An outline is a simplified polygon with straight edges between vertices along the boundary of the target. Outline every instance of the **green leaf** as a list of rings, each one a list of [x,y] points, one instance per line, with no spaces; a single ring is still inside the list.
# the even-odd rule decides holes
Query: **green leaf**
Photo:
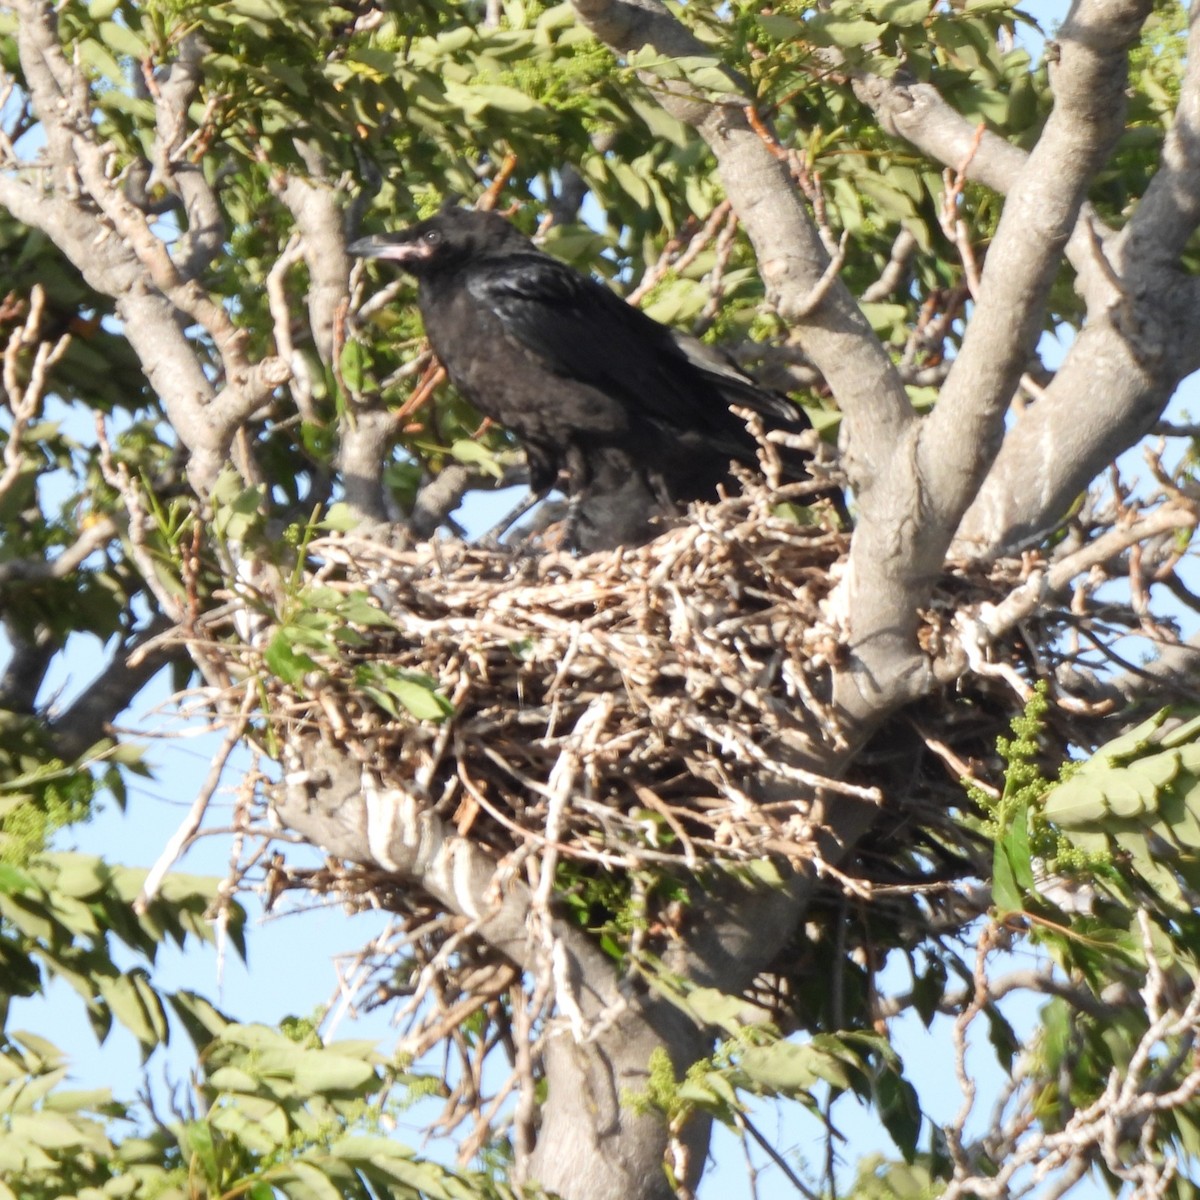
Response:
[[[143,971],[135,970],[127,974],[98,980],[97,987],[112,1014],[138,1040],[145,1054],[167,1041],[169,1030],[161,999],[151,986]]]
[[[6,1084],[0,1094],[0,1112],[20,1113],[32,1111],[68,1074],[68,1068],[64,1066],[35,1077],[31,1077],[22,1073]]]
[[[453,714],[453,706],[437,689],[436,680],[422,674],[398,670],[386,664],[363,664],[355,669],[354,678],[360,689],[393,716],[400,717],[400,708],[419,720],[440,721]]]
[[[296,687],[302,684],[306,675],[311,671],[320,670],[317,662],[308,655],[296,649],[287,628],[281,627],[275,632],[263,653],[264,664],[276,676],[289,686]]]
[[[116,53],[132,57],[140,61],[148,57],[150,53],[147,43],[137,34],[125,25],[110,21],[102,21],[99,30],[102,41]]]
[[[356,528],[359,523],[359,518],[348,503],[339,501],[329,506],[325,511],[322,520],[318,523],[321,529],[333,532],[347,532]]]
[[[882,1122],[906,1161],[911,1164],[915,1159],[922,1121],[922,1115],[918,1095],[912,1084],[897,1072],[886,1070],[880,1072],[874,1083],[875,1103]]]
[[[354,392],[360,392],[363,386],[366,357],[363,347],[359,341],[351,339],[347,341],[342,349],[339,361],[339,367],[341,375],[347,386]]]
[[[1043,811],[1046,818],[1063,829],[1070,830],[1100,823],[1107,814],[1107,805],[1092,776],[1083,770],[1065,782],[1056,786],[1048,793],[1044,803]]]
[[[444,95],[447,100],[460,107],[467,116],[479,116],[488,109],[494,109],[509,116],[526,116],[540,109],[540,105],[521,91],[507,85],[492,83],[473,83],[465,86],[449,79],[445,81]]]
[[[108,1147],[100,1126],[94,1122],[75,1120],[61,1114],[48,1112],[27,1115],[17,1114],[11,1116],[8,1121],[8,1129],[15,1138],[47,1150],[70,1150],[90,1149],[103,1151]]]
[[[745,1027],[746,1003],[741,997],[727,995],[714,988],[702,987],[688,992],[682,1004],[703,1024],[722,1028],[732,1036]]]
[[[9,893],[27,891],[33,887],[33,881],[25,874],[16,867],[4,862],[0,862],[0,892]]]
[[[91,39],[84,39],[79,44],[80,60],[90,71],[106,80],[108,83],[119,86],[125,82],[126,74],[117,59],[100,43]]]
[[[219,509],[214,513],[213,528],[219,537],[232,542],[244,542],[250,533],[261,527],[263,517],[262,506],[265,496],[265,488],[250,488],[241,493],[232,504]]]
[[[1116,764],[1126,759],[1137,756],[1154,744],[1153,735],[1162,726],[1171,711],[1164,707],[1142,723],[1101,747],[1091,761],[1111,765]]]
[[[286,1111],[280,1104],[266,1096],[225,1093],[224,1102],[211,1117],[211,1127],[240,1141],[257,1153],[270,1154],[286,1143],[291,1131]]]
[[[332,1181],[327,1173],[311,1163],[304,1161],[293,1161],[280,1171],[277,1184],[290,1200],[345,1200],[342,1189]]]
[[[1007,828],[994,847],[992,892],[993,903],[1001,915],[1024,910],[1026,896],[1035,889],[1030,852],[1027,803],[1014,808]]]
[[[886,31],[885,25],[863,19],[842,19],[821,13],[810,19],[807,26],[809,35],[816,44],[836,46],[845,49],[853,49],[877,42]]]
[[[765,1046],[757,1046],[746,1049],[738,1059],[738,1065],[751,1081],[772,1093],[807,1099],[809,1090],[826,1077],[823,1069],[828,1067],[827,1056],[810,1044],[799,1044],[788,1041],[781,1041]]]
[[[868,0],[865,10],[869,15],[890,26],[902,27],[920,25],[929,14],[934,6],[934,0]]]
[[[646,71],[667,80],[685,81],[702,93],[727,93],[735,90],[735,83],[721,59],[715,55],[666,56],[648,45],[627,55],[627,64],[640,71]]]
[[[109,872],[98,858],[81,854],[47,855],[45,861],[53,867],[53,891],[68,897],[84,899],[93,897],[105,887],[110,877]]]
[[[494,453],[477,440],[463,438],[455,440],[449,448],[451,456],[457,461],[466,465],[478,466],[486,473],[497,479],[503,478],[504,469],[497,461]]]
[[[805,26],[803,21],[794,17],[771,13],[759,13],[755,18],[760,27],[766,31],[771,37],[783,40],[794,39],[802,35]]]
[[[1200,849],[1200,777],[1188,774],[1177,779],[1168,793],[1160,799],[1158,810],[1163,823],[1169,828],[1171,835],[1177,844],[1188,849]]]
[[[333,1091],[347,1091],[360,1092],[369,1084],[378,1083],[378,1076],[375,1068],[361,1059],[344,1056],[328,1048],[300,1053],[296,1066],[294,1080],[297,1087],[305,1092],[322,1093]]]
[[[1010,1073],[1017,1054],[1022,1048],[1023,1043],[1009,1022],[994,1004],[990,1004],[984,1009],[988,1024],[988,1036],[1000,1063]]]
[[[56,1091],[46,1097],[44,1108],[51,1111],[64,1112],[100,1111],[113,1105],[113,1094],[110,1088],[93,1088],[91,1089],[65,1089]]]

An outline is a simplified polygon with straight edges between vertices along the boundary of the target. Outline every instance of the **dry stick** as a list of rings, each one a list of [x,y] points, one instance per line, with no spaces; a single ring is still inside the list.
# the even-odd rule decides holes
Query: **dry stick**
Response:
[[[708,245],[725,223],[731,211],[731,204],[726,200],[719,203],[710,213],[701,229],[693,233],[679,257],[672,262],[673,255],[679,252],[683,243],[679,237],[672,238],[667,243],[655,264],[645,272],[640,282],[625,298],[627,303],[637,307],[645,297],[669,271],[683,272]]]
[[[494,209],[498,203],[499,197],[516,167],[518,160],[514,153],[509,152],[505,156],[495,177],[484,194],[480,198],[476,206],[477,210],[484,211],[489,211]]]
[[[47,373],[63,356],[71,342],[71,333],[64,334],[53,344],[39,340],[45,297],[44,289],[38,284],[31,289],[28,316],[23,326],[13,331],[3,352],[2,385],[13,417],[4,451],[4,470],[0,477],[0,497],[5,496],[21,476],[25,461],[25,451],[22,440],[26,428],[37,416],[41,409]],[[22,384],[18,367],[22,350],[37,343],[37,347],[27,382]]]
[[[448,376],[444,367],[436,358],[432,358],[424,370],[421,378],[411,394],[393,414],[393,419],[398,425],[421,409]]]
[[[1090,1106],[1076,1111],[1060,1132],[1032,1132],[1026,1111],[1018,1112],[988,1148],[993,1160],[1002,1163],[998,1172],[988,1179],[957,1174],[945,1193],[949,1200],[970,1195],[999,1198],[1027,1194],[1054,1171],[1066,1169],[1065,1179],[1055,1185],[1053,1194],[1062,1195],[1071,1182],[1072,1168],[1095,1151],[1118,1178],[1139,1184],[1143,1196],[1161,1195],[1177,1167],[1170,1158],[1160,1167],[1154,1160],[1152,1142],[1155,1115],[1192,1102],[1200,1089],[1200,1068],[1194,1066],[1176,1088],[1167,1093],[1145,1077],[1163,1043],[1174,1038],[1195,1039],[1200,1019],[1200,992],[1192,979],[1191,998],[1183,1013],[1176,1013],[1166,1002],[1166,982],[1153,953],[1152,932],[1146,912],[1138,911],[1148,975],[1141,991],[1151,1020],[1125,1070],[1113,1069],[1103,1092]],[[1131,1162],[1127,1146],[1129,1130],[1138,1128],[1142,1162]],[[1013,1181],[1026,1168],[1032,1168],[1027,1185],[1014,1187]],[[1192,1057],[1185,1052],[1168,1069],[1177,1070]],[[1163,1073],[1156,1068],[1155,1076],[1162,1079]]]
[[[974,300],[978,297],[981,280],[977,262],[970,240],[970,232],[965,222],[958,217],[958,203],[968,178],[967,173],[971,163],[979,149],[986,127],[981,123],[976,129],[970,144],[962,160],[954,170],[944,169],[943,176],[946,190],[939,213],[939,223],[948,240],[956,245],[963,263],[969,293]]]
[[[304,260],[303,240],[298,233],[293,233],[284,249],[268,273],[266,280],[266,290],[273,327],[276,355],[292,368],[292,391],[300,414],[307,421],[315,423],[319,420],[313,402],[312,382],[304,357],[296,354],[291,333],[291,313],[286,292],[286,277],[291,268]],[[337,321],[334,326],[340,331],[343,327],[343,321]],[[340,353],[334,356],[335,365],[340,362]]]
[[[145,545],[145,532],[143,526],[145,512],[139,495],[124,464],[114,460],[107,434],[104,413],[98,412],[94,415],[101,472],[106,482],[118,491],[128,512],[129,552],[144,580],[167,616],[178,625],[186,620],[187,612],[173,591],[159,581],[157,566]]]
[[[251,866],[265,854],[269,841],[262,838],[258,849],[246,863],[242,857],[247,837],[251,835],[251,815],[260,778],[259,764],[260,752],[253,747],[251,766],[242,776],[237,790],[231,830],[220,831],[220,836],[230,836],[227,873],[217,886],[217,909],[214,918],[218,978],[223,978],[228,944],[229,924],[233,898],[239,887],[243,886],[246,875]]]
[[[993,921],[989,921],[979,934],[973,980],[973,995],[970,1002],[955,1021],[953,1039],[956,1076],[963,1096],[963,1101],[957,1114],[945,1130],[946,1140],[954,1165],[955,1180],[967,1174],[970,1166],[963,1142],[963,1135],[965,1124],[973,1108],[976,1091],[976,1083],[968,1072],[966,1062],[968,1029],[974,1020],[985,1008],[990,998],[987,971],[987,957],[998,942],[1000,927]]]
[[[504,968],[488,988],[464,995],[462,999],[446,1006],[443,1013],[434,1020],[427,1020],[418,1037],[408,1036],[404,1044],[405,1052],[418,1059],[452,1033],[457,1030],[477,1012],[508,987],[516,973],[513,968]]]
[[[784,1174],[795,1189],[808,1200],[819,1200],[818,1195],[797,1176],[785,1159],[758,1129],[745,1113],[735,1113],[736,1123],[743,1128],[768,1155]]]
[[[735,246],[736,231],[738,226],[737,216],[731,208],[717,238],[714,266],[708,277],[709,296],[699,315],[693,332],[698,334],[715,319],[724,293],[724,275]]]
[[[1111,560],[1137,542],[1181,528],[1195,528],[1200,520],[1200,508],[1195,501],[1185,504],[1179,501],[1162,506],[1122,527],[1113,528],[1093,541],[1044,568],[1036,569],[1025,584],[1014,590],[999,604],[982,607],[976,624],[981,636],[991,639],[1002,635],[1044,603],[1046,596],[1063,591],[1075,576]]]
[[[232,753],[239,746],[250,716],[258,701],[258,694],[254,686],[246,686],[240,709],[212,760],[208,773],[184,820],[171,837],[149,872],[133,905],[134,912],[142,916],[156,896],[166,873],[179,859],[199,829],[208,806],[220,783],[221,777]]]
[[[325,1016],[320,1023],[327,1025],[321,1036],[323,1044],[329,1044],[344,1016],[351,1012],[354,1005],[354,996],[360,993],[366,981],[375,969],[368,960],[370,955],[384,952],[394,935],[396,922],[392,918],[383,931],[355,952],[349,971],[344,971],[339,963],[338,976],[333,995],[325,1006]]]

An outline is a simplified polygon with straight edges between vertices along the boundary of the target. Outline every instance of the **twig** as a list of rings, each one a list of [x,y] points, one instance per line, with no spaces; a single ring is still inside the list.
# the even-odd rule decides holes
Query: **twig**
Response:
[[[249,686],[244,689],[243,699],[237,716],[231,720],[226,734],[214,755],[208,773],[186,816],[169,840],[147,875],[139,894],[133,903],[133,911],[140,915],[144,914],[157,895],[163,879],[172,866],[177,862],[199,830],[208,806],[220,783],[222,775],[231,755],[240,745],[250,716],[258,703],[257,691]]]

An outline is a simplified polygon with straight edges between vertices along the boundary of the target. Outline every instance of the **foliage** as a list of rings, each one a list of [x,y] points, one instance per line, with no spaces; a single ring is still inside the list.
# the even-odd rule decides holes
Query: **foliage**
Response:
[[[468,712],[475,731],[519,728],[520,751],[539,765],[576,760],[580,796],[601,794],[586,732],[557,725],[589,639],[635,572],[574,582],[567,648],[545,678],[534,678],[550,639],[509,624],[511,608],[472,614],[492,626],[493,642],[456,642],[468,624],[444,588],[481,558],[409,574],[402,584],[436,607],[443,659],[458,673],[395,663],[390,648],[430,649],[435,622],[374,560],[347,564],[329,548],[346,532],[412,523],[415,540],[447,522],[462,495],[513,482],[521,457],[504,433],[435,381],[407,281],[394,284],[345,258],[346,241],[426,215],[448,199],[498,204],[551,252],[603,277],[653,316],[701,336],[800,402],[835,437],[842,415],[804,333],[809,313],[789,325],[766,299],[776,263],[759,263],[710,142],[663,105],[715,102],[744,118],[803,197],[916,411],[931,412],[980,302],[974,277],[999,235],[1003,198],[890,129],[864,97],[865,80],[931,84],[978,131],[1034,147],[1052,110],[1050,20],[1005,0],[691,0],[670,8],[692,51],[612,53],[579,19],[574,6],[541,0],[95,0],[47,7],[61,71],[79,71],[70,129],[38,104],[28,6],[0,5],[0,615],[11,662],[0,680],[0,975],[5,1030],[15,1000],[64,979],[101,1039],[120,1025],[148,1059],[182,1027],[199,1053],[195,1092],[165,1115],[106,1089],[73,1091],[56,1046],[16,1029],[0,1045],[0,1197],[457,1196],[502,1194],[546,1083],[512,1031],[542,1050],[562,965],[522,971],[476,939],[482,917],[442,911],[411,881],[329,864],[304,870],[265,853],[277,830],[240,812],[238,884],[334,892],[399,912],[407,924],[372,964],[385,1001],[425,1006],[420,1032],[460,1055],[446,1079],[410,1075],[363,1042],[320,1045],[310,1030],[236,1024],[189,991],[166,993],[153,974],[155,952],[198,939],[245,950],[245,913],[215,881],[171,874],[139,901],[147,875],[107,858],[56,851],[63,830],[148,770],[117,717],[160,668],[193,689],[249,743],[284,762],[263,791],[304,775],[298,756],[308,736],[344,754],[356,803],[367,784],[364,763],[388,757],[433,798],[439,829],[497,850],[503,883],[525,880],[539,900],[526,916],[533,934],[564,925],[596,947],[629,999],[649,989],[708,1031],[704,1053],[676,1065],[657,1047],[631,1113],[662,1120],[673,1137],[710,1117],[744,1130],[756,1102],[790,1101],[823,1119],[841,1095],[871,1106],[905,1161],[857,1163],[861,1196],[923,1197],[1050,1161],[1056,1134],[1077,1138],[1078,1161],[1127,1182],[1125,1160],[1200,1157],[1191,1008],[1200,971],[1200,754],[1197,721],[1162,712],[1105,743],[1100,705],[1073,726],[1043,683],[1073,636],[1157,628],[1138,589],[1170,584],[1188,534],[1156,531],[1087,570],[1117,570],[1133,594],[1093,620],[1046,594],[993,660],[946,667],[929,706],[881,714],[826,777],[812,775],[812,755],[760,768],[879,808],[852,869],[830,852],[807,916],[736,996],[691,984],[662,965],[739,875],[678,870],[697,828],[718,840],[745,829],[752,768],[730,751],[734,720],[755,722],[775,749],[796,731],[744,676],[783,672],[792,709],[830,712],[824,677],[848,661],[835,642],[853,619],[817,635],[772,626],[804,590],[737,591],[745,613],[710,626],[712,612],[660,609],[674,650],[704,644],[713,652],[702,684],[734,715],[643,779],[631,765],[671,722],[637,721],[602,763],[637,802],[589,812],[577,839],[594,856],[559,857],[570,823],[545,835],[555,791],[493,739],[486,777],[445,769]],[[1119,140],[1089,186],[1094,213],[1116,230],[1126,227],[1146,195],[1184,88],[1188,20],[1180,3],[1154,4],[1130,55],[1128,108]],[[962,1049],[980,1023],[1012,1085],[1009,1109],[990,1139],[972,1139],[964,1122],[930,1133],[920,1067],[900,1059],[888,1023],[906,1012]],[[947,569],[921,609],[922,654],[959,646],[955,604],[982,619],[1001,586],[1013,598],[1071,541],[1131,526],[1140,512],[1119,487],[1114,516],[1083,500],[1053,532],[1020,541],[1030,559],[1009,575]],[[421,1161],[391,1135],[396,1106],[435,1088],[449,1108],[509,1124],[470,1142],[488,1168],[480,1176]],[[1005,1005],[1005,952],[1034,954],[1047,968],[1020,990],[1046,1000],[1032,1044],[1023,1046]],[[1037,320],[1065,343],[1086,326],[1081,271],[1059,262]],[[757,888],[782,894],[805,818],[745,870]],[[664,711],[695,684],[674,662],[622,675]],[[517,1102],[489,1106],[481,1063],[511,1053]],[[494,832],[526,817],[495,801],[525,787],[542,827],[510,847]],[[85,643],[100,647],[95,679],[55,695],[63,665]],[[511,676],[519,701],[499,716],[480,702],[476,681]],[[830,587],[853,573],[831,558],[813,592],[812,628],[828,617]],[[67,215],[48,237],[41,214],[71,210],[104,233],[71,241]],[[662,797],[728,801],[683,825]],[[1172,497],[1195,495],[1188,460],[1156,481]],[[155,296],[169,313],[148,349],[137,320]],[[662,595],[681,588],[679,560],[642,574]],[[96,149],[94,174],[53,161],[65,146]],[[547,586],[539,562],[519,563],[501,583]],[[998,745],[1013,679],[1030,701]],[[36,180],[38,207],[22,224],[8,198]],[[1020,363],[1027,400],[1051,373],[1040,362]],[[979,785],[943,801],[964,761]],[[1189,1197],[1190,1175],[1164,1175],[1162,1194]],[[399,543],[377,537],[381,559],[407,570]],[[646,647],[649,624],[622,625],[631,652]],[[1179,253],[1181,277],[1197,271],[1195,236]],[[271,719],[293,720],[300,737],[275,737]],[[1101,677],[1122,662],[1078,656]]]
[[[202,1050],[204,1067],[188,1112],[162,1120],[141,1105],[115,1100],[110,1089],[73,1090],[62,1086],[69,1069],[65,1056],[49,1041],[28,1033],[14,1033],[0,1052],[0,1197],[99,1199],[103,1197],[164,1198],[279,1195],[300,1200],[324,1196],[365,1197],[382,1194],[408,1200],[461,1200],[497,1194],[476,1180],[419,1160],[411,1150],[387,1135],[386,1073],[369,1044],[348,1042],[302,1046],[265,1027],[231,1023],[195,995],[183,994],[172,999]]]
[[[17,1198],[181,1197],[276,1194],[301,1200],[332,1195],[363,1197],[380,1194],[423,1200],[458,1200],[495,1194],[478,1178],[459,1175],[424,1161],[387,1134],[399,1096],[422,1081],[396,1072],[368,1041],[323,1043],[310,1032],[294,1037],[262,1026],[236,1024],[193,991],[163,992],[154,985],[149,969],[160,944],[213,939],[216,932],[209,914],[221,903],[218,881],[173,874],[158,895],[136,913],[130,906],[145,884],[145,873],[107,865],[93,856],[57,853],[5,869],[0,884],[0,944],[8,999],[38,994],[52,977],[67,981],[83,1001],[98,1039],[105,1040],[116,1021],[135,1037],[146,1058],[169,1043],[173,1026],[185,1030],[200,1058],[193,1094],[174,1112],[163,1117],[143,1099],[118,1099],[111,1088],[71,1089],[69,1056],[44,1037],[14,1029],[0,1041],[0,1197]],[[221,936],[243,952],[243,911],[225,900]],[[137,965],[122,968],[114,959],[114,942],[132,954]]]

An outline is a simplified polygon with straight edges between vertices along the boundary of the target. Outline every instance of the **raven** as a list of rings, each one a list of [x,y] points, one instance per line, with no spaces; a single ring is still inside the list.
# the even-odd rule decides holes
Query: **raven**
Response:
[[[715,498],[719,484],[735,487],[730,464],[758,465],[758,446],[744,419],[730,409],[733,404],[757,413],[765,428],[799,433],[809,427],[800,409],[782,396],[763,391],[710,348],[658,323],[602,285],[542,251],[499,214],[453,207],[400,232],[358,240],[348,248],[352,255],[391,261],[418,280],[418,304],[429,340],[457,390],[483,414],[513,433],[526,451],[532,490],[542,496],[558,482],[569,499],[567,543],[582,552],[643,543],[689,501]],[[798,454],[781,449],[783,469],[788,478],[807,478]]]

